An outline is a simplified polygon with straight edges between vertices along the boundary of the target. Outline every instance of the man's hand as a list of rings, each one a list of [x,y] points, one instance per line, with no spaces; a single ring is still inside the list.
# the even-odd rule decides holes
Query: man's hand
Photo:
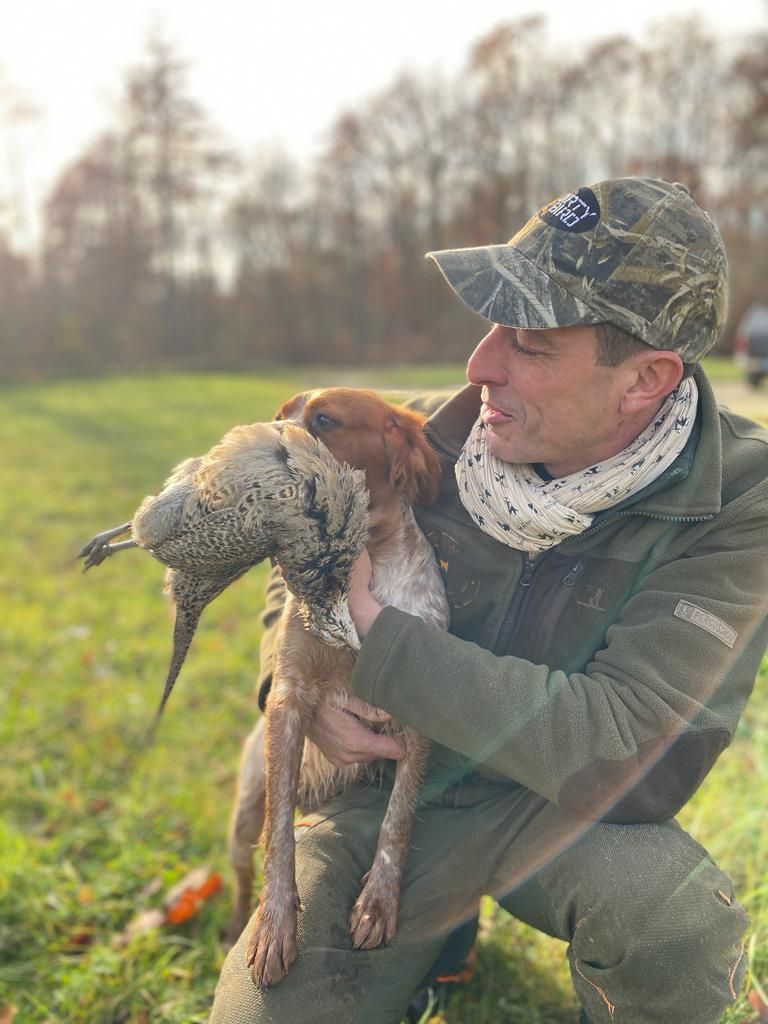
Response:
[[[360,762],[368,762],[382,758],[398,760],[404,756],[406,750],[401,740],[372,731],[361,719],[378,724],[388,721],[390,717],[386,712],[376,709],[356,698],[351,698],[345,711],[321,702],[312,720],[308,732],[309,739],[316,744],[331,763],[339,769]]]
[[[372,575],[372,567],[368,551],[364,548],[354,565],[350,577],[348,599],[350,614],[360,639],[364,638],[378,615],[382,607],[370,592],[369,588]]]

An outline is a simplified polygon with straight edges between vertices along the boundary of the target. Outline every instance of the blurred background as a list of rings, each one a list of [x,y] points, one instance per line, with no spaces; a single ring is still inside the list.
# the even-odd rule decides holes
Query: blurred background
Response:
[[[0,11],[0,375],[14,379],[156,369],[257,369],[275,363],[366,363],[463,359],[476,329],[422,256],[429,249],[506,241],[548,198],[606,176],[645,174],[683,181],[714,215],[726,239],[732,266],[730,319],[720,344],[729,353],[736,324],[751,302],[766,299],[768,263],[768,5],[762,0],[616,3],[394,2],[376,10],[349,2],[249,5],[223,0],[203,13],[173,0],[128,5],[32,0]]]

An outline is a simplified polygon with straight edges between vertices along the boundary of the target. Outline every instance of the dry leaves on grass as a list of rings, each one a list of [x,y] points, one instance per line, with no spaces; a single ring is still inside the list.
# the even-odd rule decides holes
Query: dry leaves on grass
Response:
[[[202,866],[192,871],[168,891],[163,900],[163,906],[159,908],[144,909],[137,913],[122,932],[115,936],[113,943],[120,948],[127,946],[136,936],[163,926],[179,924],[194,916],[203,904],[222,888],[221,876],[217,872],[213,872],[206,866]],[[149,885],[144,892],[157,887]]]
[[[764,994],[762,990],[753,989],[748,995],[748,1001],[757,1014],[753,1024],[768,1024],[768,1004],[764,998]]]
[[[221,876],[204,866],[194,870],[168,892],[164,901],[167,922],[177,924],[185,921],[196,914],[202,903],[209,899],[222,888]]]

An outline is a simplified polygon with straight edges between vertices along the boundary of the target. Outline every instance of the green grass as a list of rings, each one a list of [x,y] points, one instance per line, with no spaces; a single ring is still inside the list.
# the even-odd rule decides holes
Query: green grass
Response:
[[[170,646],[170,622],[162,593],[162,568],[146,555],[125,556],[83,577],[74,559],[79,546],[96,531],[125,519],[181,457],[206,450],[231,424],[270,418],[279,401],[300,387],[342,379],[337,370],[303,370],[264,377],[190,375],[65,382],[0,389],[0,449],[6,483],[0,508],[0,557],[2,681],[0,688],[0,908],[0,1000],[18,1007],[17,1024],[194,1024],[205,1020],[223,955],[220,939],[228,911],[228,889],[183,926],[146,935],[122,950],[111,942],[139,908],[159,901],[141,893],[158,879],[164,891],[191,868],[207,862],[229,879],[224,840],[240,745],[256,713],[252,692],[264,569],[256,569],[215,602],[207,612],[154,747],[143,744],[160,692]],[[684,814],[684,821],[732,875],[752,917],[749,964],[757,980],[768,977],[768,835],[763,803],[768,771],[768,703],[762,691],[763,676],[734,743]],[[447,1024],[567,1024],[576,1014],[561,945],[495,914],[487,903],[476,980],[440,1014]],[[344,374],[344,381],[396,389],[459,385],[463,370],[447,367]],[[752,1019],[743,999],[726,1020],[733,1024]]]

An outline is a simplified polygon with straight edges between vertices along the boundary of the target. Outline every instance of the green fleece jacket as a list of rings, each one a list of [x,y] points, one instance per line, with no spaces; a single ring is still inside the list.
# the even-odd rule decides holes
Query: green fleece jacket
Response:
[[[511,779],[581,816],[618,821],[650,821],[670,818],[688,800],[731,739],[754,682],[768,639],[768,431],[717,406],[705,375],[697,371],[700,399],[697,427],[684,452],[661,478],[623,505],[599,514],[589,530],[532,559],[494,540],[476,527],[459,501],[454,475],[455,460],[479,410],[479,389],[469,386],[439,407],[424,429],[445,462],[442,491],[436,506],[418,510],[419,523],[433,545],[443,572],[452,613],[450,635],[402,611],[385,607],[364,641],[353,673],[353,692],[435,740],[435,759],[457,778],[471,771],[495,780]]]

